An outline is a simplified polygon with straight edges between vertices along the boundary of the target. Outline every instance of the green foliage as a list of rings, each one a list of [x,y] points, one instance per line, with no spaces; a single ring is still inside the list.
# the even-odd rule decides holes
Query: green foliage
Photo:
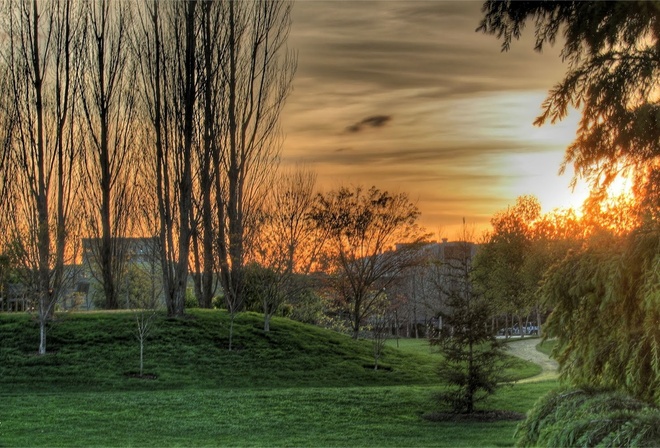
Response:
[[[490,320],[491,312],[483,312],[487,308],[473,303],[470,310],[463,308],[455,310],[455,314],[446,320],[446,326],[434,342],[439,348],[442,358],[438,371],[441,380],[447,387],[438,396],[439,401],[449,405],[454,413],[471,413],[476,411],[476,405],[492,395],[506,378],[502,369],[502,363],[505,358],[503,344],[494,337],[491,330],[486,329],[486,323]]]
[[[163,293],[162,280],[160,277],[160,271],[152,271],[151,264],[145,264],[130,262],[125,265],[121,278],[121,282],[117,286],[117,303],[119,307],[124,309],[147,308],[152,308],[156,301],[161,299]],[[96,309],[107,309],[106,302],[107,298],[99,279],[101,273],[95,272],[90,280],[90,290],[91,302]],[[100,268],[93,266],[94,271]]]
[[[14,254],[11,245],[10,248],[0,254],[0,283],[1,287],[8,283],[19,283],[24,275],[22,276],[20,271],[22,266],[19,264],[19,260],[16,254]]]
[[[247,310],[258,312],[264,311],[264,308],[269,308],[269,311],[275,311],[283,299],[283,293],[278,286],[280,278],[274,270],[260,265],[256,263],[251,263],[244,267],[243,276],[243,293],[245,297],[245,305]]]
[[[455,413],[473,413],[476,404],[495,392],[503,380],[501,362],[505,356],[502,342],[496,339],[494,331],[489,325],[493,315],[493,306],[479,290],[474,287],[472,280],[472,269],[469,243],[465,243],[462,256],[452,260],[449,275],[455,287],[448,291],[447,304],[449,311],[443,315],[443,323],[437,334],[431,339],[431,343],[438,346],[443,359],[440,364],[439,373],[441,379],[448,387],[438,397],[441,402],[449,405]]]
[[[536,404],[528,414],[527,419],[521,423],[516,432],[518,446],[604,446],[608,447],[629,446],[660,446],[660,410],[623,394],[586,389],[559,389],[548,394]]]
[[[650,224],[623,237],[608,232],[601,232],[593,235],[581,250],[571,252],[564,260],[549,271],[542,289],[546,302],[555,308],[546,325],[548,336],[557,338],[554,355],[560,364],[562,375],[574,384],[620,389],[640,399],[660,403],[660,334],[658,327],[660,316],[660,229]]]
[[[538,200],[532,196],[518,197],[514,206],[497,213],[491,220],[493,231],[477,253],[475,260],[475,282],[497,310],[496,314],[517,317],[519,329],[525,325],[524,317],[529,315],[542,332],[543,317],[549,313],[553,304],[543,304],[540,288],[545,274],[551,266],[563,259],[572,248],[579,248],[584,237],[584,222],[580,221],[572,210],[558,210],[541,215]]]
[[[535,260],[529,256],[532,252],[533,230],[533,222],[540,217],[540,205],[537,199],[531,196],[518,197],[514,206],[496,214],[491,220],[493,230],[486,243],[482,246],[475,259],[476,280],[491,302],[497,305],[500,311],[521,315],[528,314],[534,302],[537,279],[539,269],[532,269],[526,262]]]
[[[320,295],[310,288],[302,288],[295,294],[289,295],[284,305],[285,311],[283,312],[284,316],[303,323],[314,324],[320,324],[323,317],[325,307],[322,299]]]
[[[199,308],[199,302],[192,288],[186,288],[186,292],[185,297],[184,306],[186,310],[195,308]]]

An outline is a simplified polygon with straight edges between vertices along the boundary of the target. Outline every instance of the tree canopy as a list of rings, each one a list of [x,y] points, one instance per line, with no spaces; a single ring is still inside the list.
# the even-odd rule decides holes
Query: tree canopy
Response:
[[[508,50],[513,40],[520,38],[526,23],[533,22],[535,29],[535,49],[540,52],[545,45],[563,40],[562,58],[569,64],[564,78],[549,91],[536,125],[563,119],[571,106],[581,110],[582,117],[575,141],[567,148],[564,165],[572,163],[577,175],[591,180],[593,204],[598,204],[582,222],[584,239],[546,272],[541,292],[547,306],[554,308],[546,327],[549,336],[558,338],[555,354],[560,363],[563,375],[577,385],[592,385],[623,390],[643,400],[659,402],[660,349],[658,292],[660,288],[658,276],[660,237],[657,218],[660,178],[660,113],[658,81],[660,72],[660,4],[656,2],[563,2],[559,1],[523,2],[489,0],[483,4],[484,17],[478,30],[495,35],[502,40],[502,50]],[[607,188],[622,171],[633,176],[638,203],[629,206],[621,202],[604,202]]]
[[[554,308],[546,325],[547,335],[558,338],[555,354],[562,367],[562,374],[578,385],[591,385],[623,390],[632,395],[647,401],[660,402],[660,334],[658,330],[660,311],[658,304],[660,288],[660,231],[648,224],[622,237],[606,230],[594,233],[580,250],[570,251],[562,261],[554,265],[549,271],[541,291],[545,302]]]

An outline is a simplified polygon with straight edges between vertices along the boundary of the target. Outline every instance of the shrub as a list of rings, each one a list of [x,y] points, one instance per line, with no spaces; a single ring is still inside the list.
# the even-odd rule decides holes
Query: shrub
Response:
[[[533,446],[660,446],[660,410],[643,402],[618,392],[584,389],[560,389],[551,392],[540,400],[529,412],[527,418],[519,426],[516,432],[516,446]]]

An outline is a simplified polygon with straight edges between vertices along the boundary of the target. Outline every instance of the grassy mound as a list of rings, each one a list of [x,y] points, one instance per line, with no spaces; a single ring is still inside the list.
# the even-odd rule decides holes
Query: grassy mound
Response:
[[[238,316],[235,325],[232,351],[228,350],[229,316],[223,311],[191,310],[184,319],[168,319],[164,315],[157,318],[145,346],[145,375],[150,381],[137,377],[139,365],[139,347],[135,334],[135,315],[130,312],[75,313],[58,316],[48,334],[48,355],[37,356],[38,326],[28,315],[0,315],[0,356],[3,360],[0,370],[0,382],[12,385],[11,390],[104,390],[167,389],[187,387],[204,388],[395,385],[400,384],[430,384],[436,381],[434,359],[388,348],[385,353],[380,371],[373,371],[372,345],[367,341],[358,341],[334,332],[284,319],[273,319],[270,333],[263,332],[261,315],[247,312]]]
[[[406,385],[424,385],[437,384],[437,357],[426,353],[386,347],[379,372],[373,370],[372,346],[370,341],[356,341],[345,335],[284,319],[273,318],[270,332],[263,332],[261,314],[245,313],[238,316],[235,324],[233,350],[228,351],[229,317],[226,312],[214,310],[191,310],[184,319],[169,319],[162,315],[157,317],[145,347],[145,379],[137,377],[139,365],[139,347],[135,334],[136,329],[135,314],[128,312],[77,313],[58,315],[48,334],[48,355],[37,356],[38,326],[33,317],[22,314],[0,314],[0,359],[0,382],[13,391],[39,391],[162,390],[180,388],[225,388]],[[534,367],[520,361],[513,367],[519,377],[534,374]]]

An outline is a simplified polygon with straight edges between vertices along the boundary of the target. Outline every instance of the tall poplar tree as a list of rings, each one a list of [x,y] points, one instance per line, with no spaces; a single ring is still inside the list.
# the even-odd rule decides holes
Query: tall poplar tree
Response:
[[[5,234],[15,248],[18,243],[21,260],[30,277],[22,279],[34,293],[40,326],[39,354],[46,354],[46,325],[51,316],[62,289],[64,264],[70,251],[69,236],[73,224],[70,220],[77,190],[76,167],[79,157],[78,147],[79,141],[74,124],[78,94],[77,78],[79,74],[81,55],[81,14],[74,1],[34,1],[5,1],[4,10],[2,57],[4,85],[9,92],[4,95],[2,108],[6,122],[2,172],[2,178],[11,177],[11,182],[5,184],[6,209],[11,214]]]
[[[136,152],[134,148],[135,136],[135,109],[136,93],[132,84],[135,74],[130,42],[133,14],[131,2],[112,2],[108,0],[91,0],[85,3],[87,33],[85,61],[86,69],[83,74],[82,102],[84,114],[86,153],[86,161],[83,165],[88,230],[91,236],[89,249],[91,266],[91,272],[95,274],[103,290],[105,307],[113,309],[119,306],[118,294],[126,263],[125,245],[122,238],[130,236],[131,213],[135,206],[133,184]]]

